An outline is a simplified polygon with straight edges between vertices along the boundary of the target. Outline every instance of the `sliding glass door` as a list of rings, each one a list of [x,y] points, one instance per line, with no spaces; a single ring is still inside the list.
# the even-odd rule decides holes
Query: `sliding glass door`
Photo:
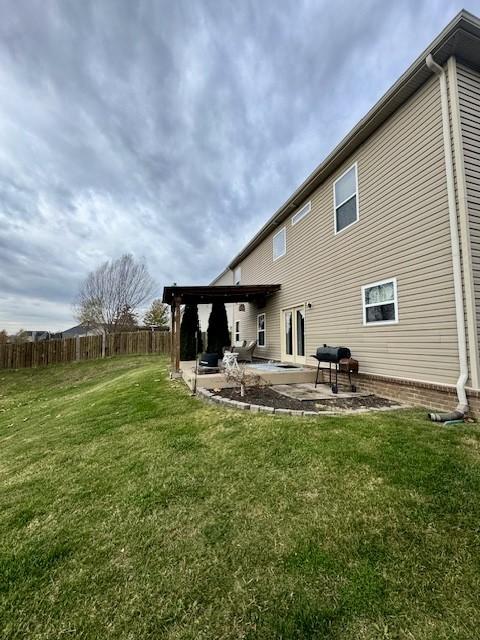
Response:
[[[303,305],[287,309],[282,311],[282,360],[301,364],[305,362],[305,307]]]

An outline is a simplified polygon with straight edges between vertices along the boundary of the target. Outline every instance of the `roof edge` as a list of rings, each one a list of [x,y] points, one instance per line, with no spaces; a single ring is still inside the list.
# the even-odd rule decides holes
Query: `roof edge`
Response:
[[[400,106],[392,104],[394,99],[400,97],[402,104],[416,92],[432,75],[426,66],[425,59],[430,52],[440,64],[444,64],[449,57],[457,52],[463,34],[480,39],[480,19],[463,8],[416,59],[390,88],[301,184],[285,202],[268,220],[233,259],[221,275],[229,269],[233,269],[246,257],[280,224],[321,184],[337,169],[340,164],[359,148],[361,144],[381,126]]]
[[[216,282],[224,275],[229,271],[231,271],[230,267],[228,265],[223,271],[212,280],[209,284],[211,286],[215,285]]]

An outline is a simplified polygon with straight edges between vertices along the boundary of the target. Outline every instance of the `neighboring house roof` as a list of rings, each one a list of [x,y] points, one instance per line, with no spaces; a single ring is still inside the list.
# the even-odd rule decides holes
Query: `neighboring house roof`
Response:
[[[47,331],[43,331],[39,332],[36,332],[35,335],[35,340],[39,341],[42,340],[49,339],[50,335],[51,334]]]
[[[55,335],[57,335],[63,338],[70,338],[78,336],[93,335],[101,335],[101,329],[96,326],[89,326],[80,324],[66,330]],[[154,331],[158,332],[163,331],[169,331],[169,325],[155,325],[151,326],[137,326],[124,330],[128,332],[141,331]]]
[[[231,262],[228,268],[233,269],[300,205],[321,184],[377,129],[417,90],[431,77],[432,73],[426,66],[425,59],[430,52],[437,63],[444,64],[450,56],[455,55],[460,60],[465,60],[480,69],[480,20],[463,9],[404,73],[397,81],[297,189],[292,195],[275,213]],[[212,284],[218,280],[219,275]]]
[[[67,337],[83,336],[88,333],[95,332],[95,328],[80,324],[61,332],[62,337],[66,338]]]

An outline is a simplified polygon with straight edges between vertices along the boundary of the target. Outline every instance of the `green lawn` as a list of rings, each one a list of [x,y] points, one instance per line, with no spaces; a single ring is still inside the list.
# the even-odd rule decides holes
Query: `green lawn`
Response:
[[[311,420],[238,413],[206,405],[189,395],[181,385],[167,380],[167,360],[148,355],[0,374],[0,637],[30,639],[241,639],[339,638],[472,639],[480,636],[480,565],[480,430],[474,425],[445,428],[428,423],[423,412],[407,411]]]

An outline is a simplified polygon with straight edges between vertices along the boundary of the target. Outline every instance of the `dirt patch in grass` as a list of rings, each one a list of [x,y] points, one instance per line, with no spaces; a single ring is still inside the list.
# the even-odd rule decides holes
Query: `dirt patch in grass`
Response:
[[[270,387],[262,387],[258,388],[247,388],[245,391],[245,396],[242,398],[238,389],[229,388],[225,388],[217,392],[217,395],[249,404],[256,404],[270,407],[295,410],[312,411],[320,412],[324,411],[347,410],[352,410],[395,407],[399,405],[393,401],[375,395],[361,396],[348,398],[342,397],[312,401],[308,400],[299,400],[287,397],[279,393]]]

